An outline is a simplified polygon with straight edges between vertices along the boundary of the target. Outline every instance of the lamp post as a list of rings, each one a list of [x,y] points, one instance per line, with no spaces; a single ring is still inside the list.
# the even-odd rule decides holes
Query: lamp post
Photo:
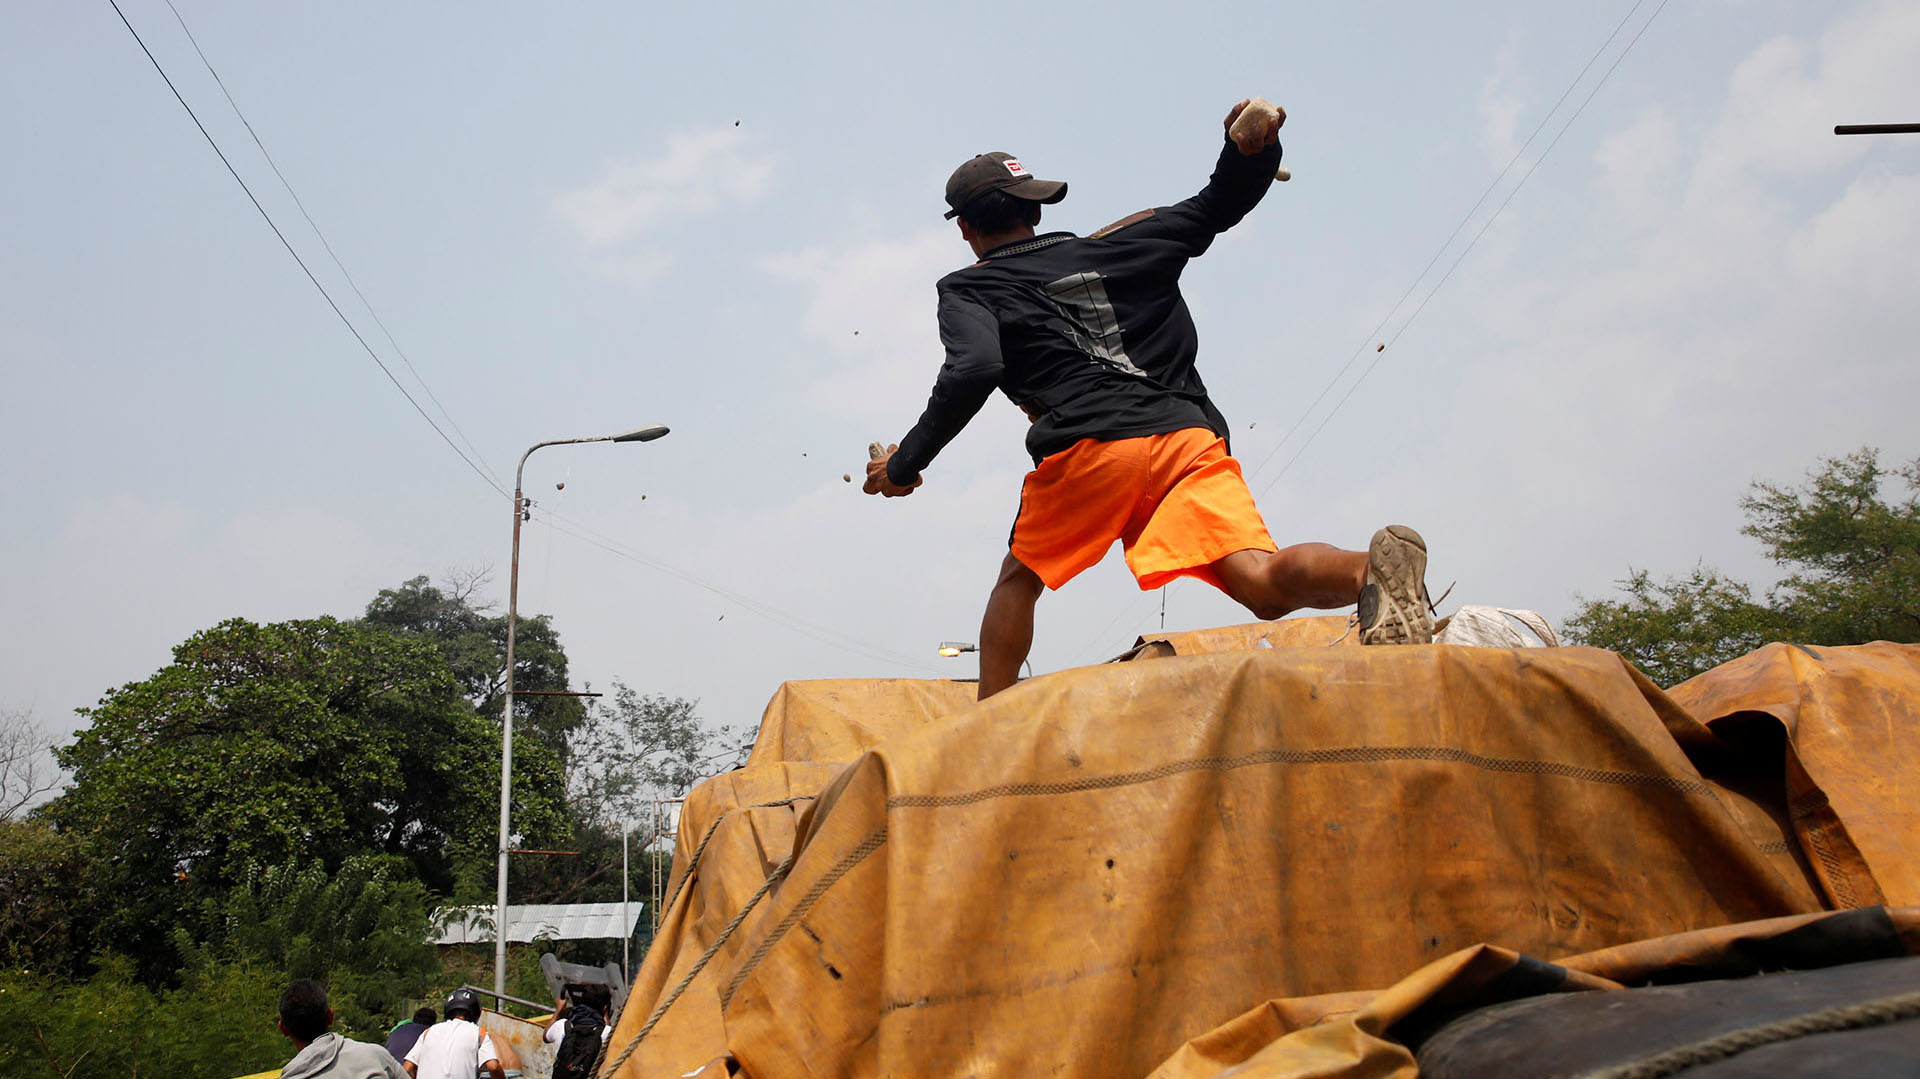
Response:
[[[512,553],[510,571],[500,784],[494,988],[496,994],[505,993],[505,978],[507,931],[508,864],[510,844],[510,813],[514,696],[514,656],[517,613],[517,585],[521,527],[525,511],[523,476],[527,459],[536,450],[551,445],[594,442],[648,442],[667,435],[670,429],[661,424],[652,424],[614,435],[550,440],[534,444],[523,454],[517,467],[513,503]]]

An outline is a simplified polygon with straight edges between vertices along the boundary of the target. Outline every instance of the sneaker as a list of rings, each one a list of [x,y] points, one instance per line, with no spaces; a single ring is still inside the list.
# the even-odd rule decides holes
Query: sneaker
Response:
[[[1371,539],[1366,580],[1358,599],[1358,618],[1362,645],[1396,644],[1431,644],[1433,637],[1433,621],[1424,581],[1428,553],[1422,536],[1405,525],[1391,525],[1378,530]]]

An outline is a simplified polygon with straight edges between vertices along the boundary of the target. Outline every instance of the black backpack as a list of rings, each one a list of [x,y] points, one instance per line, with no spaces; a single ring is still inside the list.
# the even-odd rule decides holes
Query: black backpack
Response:
[[[566,1016],[566,1029],[555,1054],[551,1079],[590,1079],[602,1048],[602,1031],[606,1023],[597,1010],[585,1005],[575,1005]]]

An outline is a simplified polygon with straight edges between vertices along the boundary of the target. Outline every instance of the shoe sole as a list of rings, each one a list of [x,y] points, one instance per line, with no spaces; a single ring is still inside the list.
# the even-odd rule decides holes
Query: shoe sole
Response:
[[[1390,525],[1377,531],[1370,542],[1367,580],[1358,599],[1361,644],[1366,645],[1403,644],[1431,644],[1433,633],[1432,617],[1425,600],[1426,545],[1418,532],[1404,525]]]

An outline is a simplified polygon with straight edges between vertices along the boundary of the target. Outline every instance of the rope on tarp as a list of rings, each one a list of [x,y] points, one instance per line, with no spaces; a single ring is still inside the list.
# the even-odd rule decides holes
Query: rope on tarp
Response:
[[[722,812],[710,825],[690,857],[684,874],[680,877],[671,894],[660,907],[661,911],[670,910],[680,894],[696,874],[707,846],[723,821],[730,815],[741,810],[748,810],[785,807],[804,801],[815,799],[818,795],[798,795],[787,798],[740,807]]]
[[[1749,1050],[1812,1035],[1884,1025],[1920,1017],[1920,992],[1911,992],[1855,1004],[1824,1009],[1777,1022],[1738,1030],[1634,1062],[1586,1073],[1579,1079],[1664,1079],[1684,1071],[1726,1059]]]
[[[720,949],[779,880],[783,879],[791,867],[793,859],[790,854],[768,876],[761,886],[727,925],[721,931],[684,978],[661,1000],[642,1027],[617,1056],[602,1067],[596,1074],[595,1079],[608,1079],[635,1052],[642,1041],[649,1035],[668,1009],[699,975]]]

